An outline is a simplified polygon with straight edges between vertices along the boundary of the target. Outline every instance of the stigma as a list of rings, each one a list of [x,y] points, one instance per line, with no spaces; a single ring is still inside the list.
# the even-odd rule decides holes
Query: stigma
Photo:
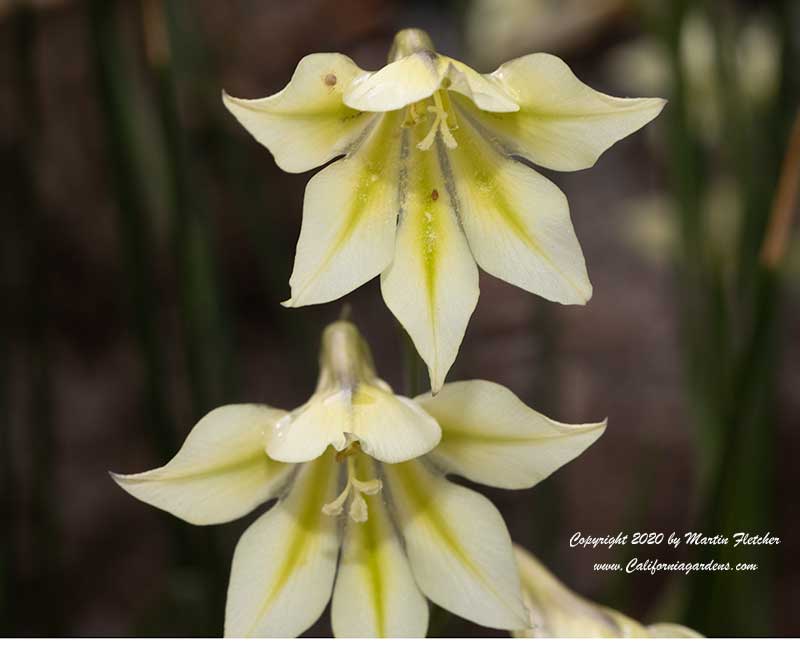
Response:
[[[356,477],[356,457],[360,452],[360,446],[358,442],[354,442],[345,449],[336,454],[336,462],[344,461],[347,465],[347,482],[341,493],[332,501],[322,506],[322,512],[329,516],[338,516],[342,514],[349,498],[348,516],[355,522],[362,523],[368,520],[368,507],[364,496],[371,496],[380,493],[382,489],[382,483],[381,479],[361,480]]]

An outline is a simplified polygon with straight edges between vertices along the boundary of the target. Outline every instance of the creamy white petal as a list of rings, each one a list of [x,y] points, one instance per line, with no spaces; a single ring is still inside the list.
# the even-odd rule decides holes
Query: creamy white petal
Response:
[[[213,410],[197,423],[174,458],[165,466],[142,473],[125,475],[111,473],[113,479],[125,490],[138,499],[168,512],[190,523],[201,525],[221,523],[238,518],[275,495],[276,491],[287,479],[291,466],[275,462],[267,457],[264,446],[276,422],[286,413],[262,405],[243,404],[224,406]]]
[[[398,230],[395,256],[391,266],[381,275],[381,289],[386,304],[410,335],[419,354],[428,366],[432,390],[437,393],[456,357],[470,317],[477,303],[479,292],[477,267],[461,230],[438,162],[436,144],[427,151],[421,151],[412,144],[408,168],[407,194]],[[425,135],[427,123],[420,123],[413,131],[412,143],[421,141]]]
[[[415,400],[437,420],[442,429],[441,443],[433,450],[431,458],[446,470],[463,476],[473,481],[500,488],[519,489],[531,487],[580,454],[604,432],[607,422],[573,425],[558,423],[528,407],[507,388],[489,381],[473,380],[446,384],[434,398],[424,393]]]
[[[622,631],[615,619],[603,609],[577,595],[568,589],[533,556],[520,546],[514,544],[514,552],[519,568],[525,602],[530,614],[531,624],[528,628],[515,631],[513,636],[539,638],[562,637],[588,637],[613,638],[622,636]]]
[[[321,53],[308,55],[300,61],[289,84],[277,94],[264,98],[248,100],[236,98],[223,92],[223,103],[242,125],[260,143],[270,150],[281,169],[288,172],[302,172],[321,165],[338,155],[347,152],[368,125],[373,116],[345,106],[342,100],[344,89],[362,72],[346,55]]]
[[[513,636],[543,638],[549,637],[636,638],[648,637],[701,638],[698,633],[681,625],[662,623],[646,627],[618,611],[594,603],[571,591],[562,583],[530,553],[518,545],[514,545],[514,553],[519,567],[525,603],[531,615],[531,627],[513,632]]]
[[[400,528],[417,585],[430,600],[462,617],[488,627],[513,630],[525,627],[528,619],[522,602],[519,580],[508,533],[501,515],[486,498],[473,491],[449,482],[428,469],[419,460],[384,467],[387,487],[397,514]]]
[[[415,53],[388,64],[376,72],[362,73],[351,82],[345,91],[343,100],[346,105],[359,111],[380,112],[393,111],[431,96],[440,87],[448,63],[433,52],[424,51]]]
[[[336,637],[425,637],[428,623],[428,607],[414,580],[407,560],[388,514],[382,494],[366,497],[368,505],[368,519],[361,524],[347,518],[341,559],[332,602],[332,626]],[[376,477],[374,463],[360,454],[357,460],[357,475],[362,479]]]
[[[338,481],[338,465],[331,453],[302,467],[287,497],[249,527],[238,542],[234,555],[227,598],[225,621],[225,637],[292,637],[300,634],[313,624],[322,613],[330,598],[335,575],[339,543],[336,518],[322,514],[322,506],[336,496]]]
[[[445,58],[448,63],[447,76],[448,90],[459,93],[469,98],[480,109],[493,112],[514,112],[519,110],[519,106],[498,81],[487,75],[482,75],[460,61],[446,57]]]
[[[390,463],[401,462],[424,455],[436,446],[441,438],[441,431],[437,422],[412,400],[391,393],[376,386],[361,384],[355,393],[353,403],[353,435],[360,441],[362,449],[369,455],[380,461]]]
[[[287,463],[296,463],[310,461],[322,455],[330,444],[337,450],[342,450],[348,443],[344,432],[349,430],[352,419],[351,408],[351,393],[347,390],[340,390],[325,394],[315,394],[306,404],[280,419],[276,424],[274,434],[267,440],[266,451],[270,458]]]
[[[400,195],[401,135],[399,114],[382,116],[364,142],[354,153],[324,169],[311,179],[305,193],[302,226],[290,283],[293,295],[284,305],[295,307],[331,301],[341,297],[381,273],[390,263],[393,255]]]
[[[474,112],[458,109],[460,129],[454,134],[459,146],[447,152],[456,190],[460,216],[472,251],[478,264],[489,273],[533,293],[563,304],[585,304],[593,294],[583,255],[572,226],[566,197],[551,181],[522,163],[502,154],[493,142],[485,139],[474,125]]]
[[[603,152],[619,140],[639,129],[657,116],[665,104],[665,100],[657,98],[617,98],[598,92],[581,82],[561,59],[549,54],[537,53],[518,58],[502,66],[489,77],[501,84],[519,105],[520,111],[512,113],[481,112],[481,122],[509,151],[520,155],[539,165],[561,171],[572,171],[591,167]]]

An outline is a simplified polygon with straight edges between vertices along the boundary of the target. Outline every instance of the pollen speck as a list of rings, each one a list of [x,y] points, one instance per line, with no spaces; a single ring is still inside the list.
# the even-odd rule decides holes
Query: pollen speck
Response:
[[[332,87],[336,85],[337,81],[337,79],[336,75],[332,73],[328,73],[324,78],[324,83],[328,86]]]

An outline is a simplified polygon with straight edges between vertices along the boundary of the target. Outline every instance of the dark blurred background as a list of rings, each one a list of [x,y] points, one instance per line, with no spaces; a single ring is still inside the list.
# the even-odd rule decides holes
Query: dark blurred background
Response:
[[[0,0],[0,533],[0,633],[7,635],[220,635],[232,547],[250,519],[211,528],[195,528],[131,498],[110,481],[106,471],[136,472],[165,463],[200,416],[219,404],[254,401],[290,409],[305,400],[315,385],[318,336],[343,302],[295,310],[284,309],[307,175],[287,175],[222,108],[220,92],[258,98],[283,88],[301,56],[318,51],[343,51],[368,70],[382,66],[394,31],[407,25],[427,28],[438,48],[484,71],[527,52],[550,51],[563,57],[583,81],[610,94],[667,96],[670,103],[655,123],[615,146],[590,170],[569,174],[546,173],[566,192],[596,293],[587,307],[559,307],[483,274],[480,301],[450,379],[483,378],[505,384],[530,405],[565,423],[610,418],[606,435],[579,458],[530,491],[483,490],[502,510],[514,539],[536,553],[570,588],[639,619],[684,622],[709,635],[797,635],[800,631],[800,525],[798,521],[800,439],[800,245],[791,230],[800,164],[799,85],[800,2],[475,0],[471,2],[405,2],[385,0],[228,1]],[[783,540],[777,547],[652,550],[656,558],[759,562],[759,571],[747,574],[626,576],[592,571],[593,562],[626,560],[638,548],[578,551],[567,547],[572,532],[605,536],[620,531],[772,532]],[[349,297],[354,319],[373,346],[379,372],[400,391],[405,387],[401,334],[373,281]],[[430,633],[454,636],[493,633],[434,609]],[[329,634],[327,615],[309,633]]]

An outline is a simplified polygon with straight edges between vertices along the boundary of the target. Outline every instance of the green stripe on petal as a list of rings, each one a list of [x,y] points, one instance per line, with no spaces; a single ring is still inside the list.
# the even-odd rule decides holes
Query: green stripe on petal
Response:
[[[505,387],[487,381],[473,380],[446,384],[437,396],[421,395],[414,400],[436,419],[442,428],[442,440],[430,457],[445,470],[461,475],[473,481],[500,488],[518,489],[531,487],[580,454],[603,434],[607,422],[573,425],[563,424],[550,419],[527,406]]]
[[[509,151],[520,155],[539,165],[559,171],[573,171],[591,167],[605,150],[621,139],[641,128],[660,113],[666,102],[658,98],[617,98],[595,91],[577,78],[564,61],[550,54],[538,53],[525,56],[506,63],[488,77],[501,85],[519,103],[520,111],[513,113],[478,112],[481,122]]]
[[[462,222],[475,258],[481,268],[501,279],[551,300],[565,304],[585,304],[591,296],[592,290],[581,249],[572,226],[566,197],[553,183],[534,170],[502,154],[474,125],[474,109],[465,109],[466,101],[458,100],[459,129],[455,134],[459,147],[448,151]]]
[[[287,497],[248,528],[239,541],[234,554],[226,608],[225,635],[231,637],[295,637],[313,624],[322,613],[330,597],[335,575],[339,543],[336,518],[322,514],[322,506],[336,497],[339,469],[331,451],[317,460],[302,467]]]
[[[422,152],[414,144],[422,141],[430,124],[423,120],[413,131],[408,159],[406,197],[397,236],[396,250],[392,264],[381,276],[381,289],[386,304],[410,335],[420,355],[428,366],[432,390],[439,391],[449,369],[455,360],[470,317],[477,303],[479,292],[477,267],[461,230],[439,165],[437,147]]]
[[[428,607],[413,578],[408,561],[398,540],[381,494],[366,497],[368,505],[368,519],[362,523],[347,519],[340,565],[332,602],[332,623],[336,637],[422,637],[426,633],[428,621]],[[362,479],[375,477],[375,463],[361,453],[356,460],[358,477]]]
[[[265,443],[271,435],[275,424],[286,412],[264,406],[249,404],[223,406],[214,410],[201,419],[192,430],[176,456],[165,466],[142,473],[126,475],[112,474],[112,478],[125,490],[138,499],[168,512],[190,523],[201,525],[223,523],[245,515],[254,508],[274,496],[276,491],[287,479],[292,467],[269,459],[264,449]]]
[[[414,576],[419,587],[429,599],[462,617],[488,627],[504,629],[520,629],[527,626],[527,616],[522,602],[519,579],[512,552],[511,541],[500,513],[485,497],[473,491],[451,483],[429,470],[419,460],[385,466],[386,486],[394,504]]]
[[[293,295],[284,305],[294,307],[331,301],[343,296],[380,273],[390,264],[394,250],[397,215],[399,211],[401,148],[400,116],[396,114],[382,116],[366,140],[353,154],[333,164],[313,177],[306,188],[302,226],[290,283]]]

